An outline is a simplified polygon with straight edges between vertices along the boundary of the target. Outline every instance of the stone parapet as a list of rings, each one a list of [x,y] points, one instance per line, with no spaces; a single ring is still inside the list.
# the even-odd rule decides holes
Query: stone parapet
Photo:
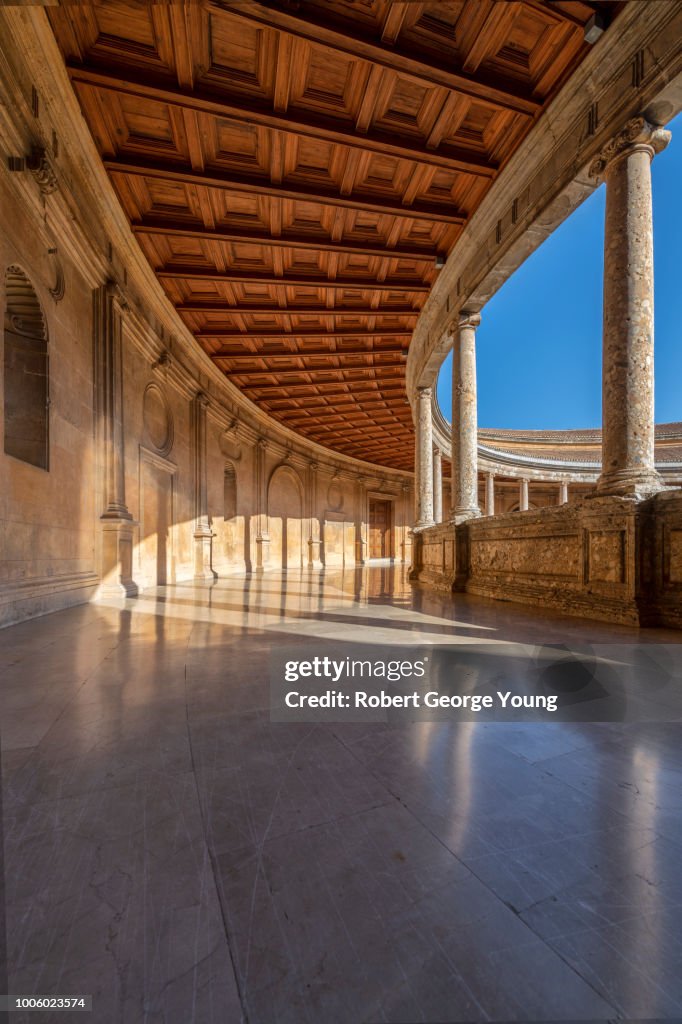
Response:
[[[571,615],[632,625],[682,627],[682,490],[664,492],[645,501],[613,497],[589,498],[575,505],[520,512],[432,528],[416,533],[411,578],[427,587],[443,591],[458,590],[485,597],[550,608]]]

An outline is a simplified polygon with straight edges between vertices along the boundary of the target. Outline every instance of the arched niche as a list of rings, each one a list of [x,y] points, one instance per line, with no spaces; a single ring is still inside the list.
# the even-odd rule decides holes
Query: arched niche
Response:
[[[8,455],[44,470],[49,470],[49,379],[47,327],[40,303],[30,280],[21,268],[13,265],[6,270],[4,280],[6,301],[4,319],[4,451]]]
[[[268,531],[270,539],[269,557],[273,567],[279,565],[283,568],[301,568],[304,562],[303,500],[304,487],[298,474],[290,465],[280,464],[271,474],[268,486],[267,502],[268,514]]]

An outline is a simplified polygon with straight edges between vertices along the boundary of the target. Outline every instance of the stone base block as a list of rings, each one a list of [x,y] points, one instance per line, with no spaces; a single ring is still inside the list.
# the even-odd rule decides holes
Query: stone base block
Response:
[[[134,597],[139,593],[139,589],[132,576],[133,536],[136,523],[128,518],[104,517],[100,520],[101,532],[101,580],[97,593],[97,597]]]
[[[682,627],[682,491],[675,489],[642,501],[620,497],[595,497],[575,505],[520,512],[432,528],[415,534],[415,553],[410,578],[436,590],[461,590],[481,596],[554,609],[562,613],[630,625]]]
[[[100,578],[93,572],[76,573],[15,581],[0,584],[0,627],[8,626],[24,620],[61,610],[90,601],[94,595]]]

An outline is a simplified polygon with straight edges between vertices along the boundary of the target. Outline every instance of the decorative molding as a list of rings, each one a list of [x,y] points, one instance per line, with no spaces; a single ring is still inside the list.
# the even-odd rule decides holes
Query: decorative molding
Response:
[[[170,460],[164,457],[157,452],[141,444],[139,446],[139,454],[140,462],[149,464],[173,476],[177,472],[178,468],[176,464]]]
[[[53,167],[47,155],[46,150],[42,147],[33,147],[31,153],[26,162],[26,167],[31,173],[37,183],[42,194],[47,195],[51,194],[57,190],[58,186],[58,181]]]
[[[610,163],[629,152],[644,149],[650,152],[651,158],[666,148],[672,137],[671,132],[659,126],[652,125],[643,116],[630,119],[624,126],[602,149],[599,155],[591,164],[589,170],[590,177],[600,179]]]
[[[151,362],[151,369],[153,370],[161,368],[169,368],[172,364],[172,357],[170,351],[167,349],[162,349],[155,361]]]
[[[55,302],[59,302],[64,298],[65,292],[65,280],[62,263],[58,255],[58,250],[56,246],[48,249],[48,254],[54,257],[55,273],[55,283],[53,287],[48,290]]]
[[[172,449],[174,438],[174,425],[172,413],[166,395],[156,382],[149,382],[146,387],[143,396],[143,424],[148,437],[157,452],[162,456],[167,456]],[[165,423],[154,422],[152,405],[153,401],[157,403],[157,409],[161,410]],[[155,436],[155,431],[158,426],[162,426],[162,436]]]

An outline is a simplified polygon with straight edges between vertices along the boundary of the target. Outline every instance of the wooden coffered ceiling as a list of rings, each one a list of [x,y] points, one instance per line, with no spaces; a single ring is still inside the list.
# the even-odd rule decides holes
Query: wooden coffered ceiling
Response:
[[[437,275],[436,257],[446,256],[498,173],[554,93],[584,55],[583,26],[601,4],[564,0],[423,0],[321,0],[140,3],[109,0],[99,3],[64,3],[47,11],[86,119],[119,198],[143,250],[166,291],[201,346],[231,381],[269,414],[309,438],[344,453],[394,468],[413,468],[412,421],[404,386],[405,357],[416,318]]]

